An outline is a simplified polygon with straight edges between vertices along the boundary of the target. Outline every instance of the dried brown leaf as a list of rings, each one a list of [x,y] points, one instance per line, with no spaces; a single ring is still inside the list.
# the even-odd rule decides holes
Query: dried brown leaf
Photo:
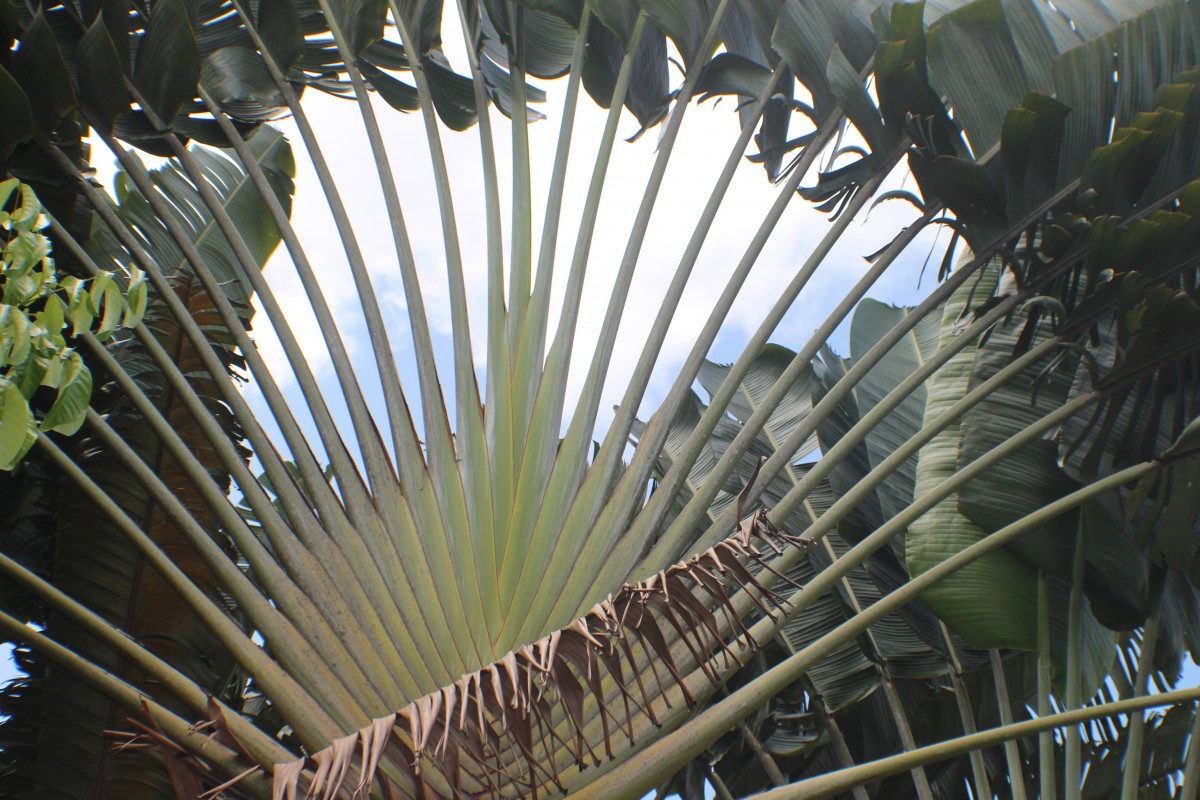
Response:
[[[761,511],[740,523],[733,535],[707,550],[634,584],[627,584],[572,623],[404,707],[304,760],[276,767],[273,800],[294,800],[306,768],[311,797],[323,791],[322,800],[346,796],[348,775],[356,768],[360,776],[352,794],[361,797],[379,780],[390,797],[402,790],[378,773],[385,760],[411,781],[417,797],[439,797],[432,784],[448,785],[453,797],[534,796],[552,788],[562,791],[559,753],[582,767],[616,757],[611,740],[618,730],[634,745],[634,720],[640,717],[659,727],[654,705],[657,701],[670,708],[669,693],[678,690],[689,707],[696,702],[684,676],[698,669],[711,683],[718,684],[723,670],[741,663],[736,647],[756,648],[732,598],[744,590],[763,615],[772,616],[784,599],[760,585],[755,573],[774,573],[767,560],[805,542],[776,530]],[[659,690],[652,696],[641,674],[648,665]],[[588,728],[594,712],[599,724],[598,736]]]

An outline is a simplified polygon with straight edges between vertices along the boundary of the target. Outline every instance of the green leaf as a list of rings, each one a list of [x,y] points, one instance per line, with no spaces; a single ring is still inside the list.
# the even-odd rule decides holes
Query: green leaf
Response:
[[[669,77],[665,38],[659,29],[646,25],[638,42],[624,105],[634,114],[643,129],[655,124],[665,116],[668,106]],[[592,98],[604,108],[610,107],[617,78],[626,50],[626,44],[603,26],[593,25],[589,27],[589,38],[583,73],[584,87]]]
[[[872,493],[840,520],[837,531],[841,539],[853,544],[859,542],[885,521],[878,491]],[[861,442],[833,468],[828,480],[836,496],[844,496],[874,468],[865,442]],[[840,401],[835,411],[824,419],[818,427],[818,439],[823,450],[830,450],[862,417],[855,394],[852,392]],[[823,347],[818,359],[813,361],[814,385],[813,403],[820,403],[846,373],[851,362],[836,355],[827,347]]]
[[[625,46],[629,44],[640,9],[637,0],[586,0],[587,5],[594,15],[603,25],[610,32]]]
[[[122,327],[131,328],[141,322],[146,310],[148,298],[147,276],[135,266],[130,266],[131,277],[126,290],[126,311],[121,323]]]
[[[856,639],[846,642],[812,667],[807,674],[821,699],[832,713],[859,702],[880,687],[880,672]],[[846,621],[853,613],[836,593],[830,593],[808,605],[785,625],[781,637],[790,653],[799,652]],[[815,577],[828,562],[809,557],[804,559],[800,565],[788,575],[791,579],[803,584]]]
[[[743,424],[747,422],[795,358],[795,352],[778,345],[768,344],[750,367],[730,402],[727,412]],[[807,369],[789,388],[764,425],[764,432],[770,444],[770,452],[774,452],[806,418],[812,407],[811,376]],[[714,395],[730,371],[730,366],[705,361],[696,378],[710,395]],[[814,436],[803,444],[797,452],[791,455],[792,461],[798,461],[813,452],[818,446]]]
[[[1173,139],[1172,134],[1183,120],[1183,113],[1171,109],[1161,108],[1154,112],[1144,112],[1135,116],[1130,126],[1116,129],[1111,143],[1096,149],[1087,160],[1081,179],[1082,186],[1093,187],[1102,204],[1099,208],[1103,210],[1124,208],[1137,200],[1152,178],[1161,158]]]
[[[1137,597],[1145,582],[1145,558],[1133,542],[1117,510],[1116,497],[1109,494],[1077,511],[1059,517],[1013,543],[1008,549],[1034,573],[1046,572],[1051,600],[1051,648],[1059,679],[1066,674],[1067,614],[1075,537],[1080,525],[1085,525],[1086,601],[1080,618],[1083,629],[1082,677],[1085,696],[1094,691],[1111,666],[1115,636],[1096,621],[1093,598],[1110,614],[1126,596]],[[959,510],[988,535],[1081,487],[1058,466],[1056,443],[1038,439],[999,462],[959,491]],[[964,466],[1067,402],[1072,375],[1045,372],[1055,356],[1051,354],[993,393],[963,417],[959,451],[960,466]],[[977,350],[970,383],[976,386],[1010,363],[1026,324],[1028,310],[997,326]],[[1030,343],[1037,346],[1051,335],[1042,329]],[[1096,571],[1118,585],[1096,579]]]
[[[45,334],[54,345],[61,347],[66,345],[62,332],[66,325],[65,316],[65,307],[61,300],[55,295],[50,295],[46,300],[41,311],[36,314],[36,324],[45,331]]]
[[[12,212],[4,210],[7,206],[9,201],[20,185],[20,181],[16,178],[8,178],[0,182],[0,222],[7,222],[11,217]]]
[[[130,0],[82,0],[82,22],[89,27],[98,20],[102,20],[118,54],[118,59],[123,75],[128,76],[132,74],[131,48],[140,37],[135,32]],[[144,28],[143,20],[137,19],[137,28]]]
[[[558,15],[539,11],[527,11],[522,15],[524,26],[519,43],[521,57],[526,74],[534,77],[548,79],[566,75],[572,63],[578,33],[577,28]]]
[[[248,47],[223,47],[210,54],[205,59],[199,77],[200,84],[209,95],[222,106],[251,103],[268,110],[285,106],[285,100],[269,73],[261,55]],[[245,119],[244,109],[237,108],[234,116]]]
[[[471,79],[461,76],[433,60],[425,62],[425,69],[430,85],[430,89],[438,116],[447,126],[456,131],[465,130],[473,125],[477,118],[474,89]]]
[[[419,94],[416,88],[397,79],[360,58],[359,66],[364,76],[370,84],[389,105],[397,110],[406,112],[417,111],[420,107]]]
[[[346,45],[352,55],[356,56],[361,55],[368,46],[382,39],[387,6],[386,0],[330,0],[329,5],[336,21],[346,39]]]
[[[700,47],[716,9],[716,4],[711,0],[642,0],[642,6],[647,11],[652,22],[672,40],[683,59],[685,68],[689,70],[700,61],[707,61],[711,53],[700,53]]]
[[[1200,514],[1200,416],[1192,421],[1172,446],[1164,454],[1164,458],[1176,458],[1181,459],[1169,468],[1169,490],[1171,499],[1161,523],[1161,531],[1155,539],[1151,554],[1153,560],[1172,569],[1185,570],[1189,568],[1196,548],[1194,544],[1196,524]]]
[[[941,19],[926,35],[931,73],[935,85],[949,96],[957,119],[968,133],[974,153],[978,159],[999,143],[1002,123],[1008,110],[1017,106],[1029,90],[1050,88],[1033,85],[1025,73],[999,0],[976,0]]]
[[[22,85],[30,102],[34,120],[39,132],[48,135],[53,132],[61,120],[75,108],[75,89],[69,71],[54,35],[45,19],[43,12],[39,9],[23,35],[13,65],[13,77]]]
[[[1071,110],[1053,98],[1034,91],[1025,97],[1020,108],[1010,110],[1005,116],[1001,132],[1002,162],[1005,175],[1005,197],[1007,216],[1011,219],[1022,219],[1053,194],[1056,188],[1060,147],[1065,121]]]
[[[0,164],[4,163],[16,147],[32,138],[36,131],[30,102],[18,83],[4,67],[0,64],[0,109],[3,113],[5,121],[0,127]]]
[[[826,76],[833,96],[866,141],[872,153],[884,154],[889,144],[879,112],[860,80],[857,72],[846,58],[839,46],[835,45],[828,61]]]
[[[232,248],[188,178],[177,164],[169,162],[152,174],[153,179],[175,202],[179,220],[194,238],[196,247],[235,305],[249,314],[249,289],[239,277],[240,267]],[[216,151],[194,148],[192,153],[209,182],[220,189],[225,208],[237,227],[256,261],[263,262],[279,243],[281,235],[268,214],[261,196],[244,171],[228,157]],[[121,202],[120,215],[146,238],[168,276],[186,269],[183,255],[165,225],[136,191],[118,192]],[[295,169],[290,147],[279,131],[264,126],[248,144],[286,209],[290,207]],[[122,248],[105,228],[100,228],[87,247],[103,268],[121,269],[127,258]]]
[[[15,4],[10,0],[0,0],[0,51],[7,52],[11,50],[11,46],[20,31],[20,20]]]
[[[1080,512],[1063,515],[947,579],[925,595],[926,603],[973,646],[1032,648],[1038,634],[1027,588],[1036,585],[1039,574],[1047,574],[1051,597],[1050,640],[1053,660],[1060,680],[1065,674],[1070,566]],[[905,542],[910,571],[915,574],[1079,488],[1058,466],[1056,444],[1038,439],[1009,455],[911,525]],[[919,454],[915,495],[931,490],[944,473],[948,477],[1066,402],[1070,378],[1040,375],[1051,355],[996,390],[952,426],[936,436]],[[1009,363],[1026,321],[1019,315],[991,332],[984,343],[972,345],[954,356],[929,382],[926,421]],[[1140,576],[1112,569],[1106,562],[1113,557],[1136,565],[1143,559],[1130,545],[1123,525],[1101,498],[1086,517],[1088,552],[1095,552],[1101,574],[1125,579],[1125,591],[1135,591]],[[1090,602],[1084,602],[1081,619],[1083,627],[1082,677],[1086,694],[1094,690],[1112,664],[1115,635],[1098,623]],[[943,309],[942,342],[951,335],[973,293],[977,305],[994,288],[999,267],[993,263],[979,283],[967,281]],[[1104,595],[1113,585],[1093,577],[1084,588],[1112,607],[1115,601]]]
[[[933,355],[938,346],[939,320],[936,314],[928,314],[870,370],[855,390],[858,412],[863,415],[869,413],[890,392],[919,368]],[[913,391],[888,415],[887,419],[869,432],[864,442],[873,470],[921,428],[925,412],[927,389],[923,386]],[[863,358],[869,350],[910,313],[909,309],[890,307],[875,300],[861,301],[851,323],[850,338],[851,354],[854,361]],[[911,459],[889,477],[877,491],[883,516],[879,522],[891,518],[913,501],[917,466]]]
[[[577,29],[558,15],[534,10],[523,10],[520,16],[523,26],[518,36],[510,43],[507,36],[502,37],[494,29],[490,15],[484,18],[484,52],[494,63],[506,71],[511,69],[512,54],[519,51],[525,74],[540,78],[556,78],[566,74],[572,61],[575,43],[578,36]],[[507,77],[493,84],[493,91],[505,90],[511,83],[511,79]]]
[[[22,458],[37,439],[37,430],[31,410],[25,397],[16,386],[10,383],[3,387],[2,402],[0,406],[0,470],[11,470]]]
[[[1039,439],[999,463],[960,492],[960,511],[988,532],[996,531],[1080,487],[1058,467],[1056,443]],[[996,391],[965,415],[959,453],[960,464],[966,465],[1066,402],[1070,377],[1057,372],[1048,376],[1040,376],[1054,356],[1048,357]],[[1040,531],[1026,536],[1009,548],[1033,568],[1064,577],[1070,576],[1076,521],[1074,514],[1062,516]],[[1022,314],[990,333],[986,345],[977,348],[970,381],[973,386],[984,381],[1009,362],[1027,319]],[[1038,345],[1050,335],[1043,331],[1033,343]],[[1014,491],[1013,486],[1024,486],[1024,491]]]
[[[702,101],[716,95],[730,95],[735,94],[747,98],[757,97],[766,89],[772,71],[764,66],[744,57],[731,53],[725,52],[719,54],[706,64],[698,80],[695,91]]]
[[[69,275],[60,282],[66,292],[68,300],[67,313],[72,325],[72,335],[77,335],[90,329],[95,313],[87,287],[87,282]]]
[[[138,46],[134,75],[134,82],[150,107],[166,124],[170,124],[184,104],[194,96],[200,72],[200,56],[185,0],[162,0],[155,6],[149,29]]]
[[[944,581],[923,596],[924,602],[974,647],[1033,649],[1036,643],[1036,573],[1011,553],[1002,551],[983,557]],[[986,532],[959,511],[957,497],[952,496],[939,503],[909,527],[905,542],[909,574],[918,575],[985,537]],[[919,497],[931,491],[960,469],[959,444],[964,422],[960,419],[935,436],[919,453],[914,494]],[[927,382],[926,424],[934,419],[968,393],[976,348],[968,347],[958,353]],[[973,291],[987,293],[996,280],[996,267],[991,267],[984,286],[976,286],[974,279],[958,289],[943,309],[940,331],[941,342],[956,335],[958,321],[969,303]]]
[[[830,59],[835,47],[840,47],[855,75],[866,65],[875,48],[875,40],[860,7],[835,0],[786,0],[781,8],[771,40],[772,47],[783,56],[799,81],[811,93],[817,121],[825,120],[834,110],[834,98],[827,76]]]
[[[411,41],[404,41],[402,47],[406,61],[409,53],[413,54],[414,59],[439,52],[442,44],[441,27],[444,10],[444,0],[397,0],[397,5]],[[380,62],[378,65],[394,69],[401,68],[398,64],[387,65]]]
[[[516,4],[535,11],[544,12],[560,17],[573,27],[578,28],[583,9],[585,5],[584,0],[513,0]]]
[[[284,72],[294,65],[304,51],[305,43],[300,17],[296,5],[288,0],[259,0],[257,26],[267,50]]]
[[[101,17],[91,25],[80,41],[76,54],[78,69],[80,99],[88,108],[98,123],[110,129],[115,120],[129,109],[129,95],[124,84],[124,77],[117,50]]]
[[[94,334],[102,341],[106,340],[116,329],[123,315],[124,309],[124,301],[119,287],[110,275],[104,274],[95,277],[90,295],[92,304],[101,315],[101,324]]]
[[[984,247],[992,244],[1007,227],[1008,222],[1003,199],[991,181],[985,168],[968,160],[950,156],[939,156],[930,163],[921,183],[923,195],[927,198],[938,198],[950,209],[966,227],[964,235],[969,243],[977,247]]]
[[[56,431],[65,435],[73,435],[79,430],[85,418],[92,392],[92,375],[77,353],[70,352],[63,367],[62,375],[57,384],[58,390],[55,401],[42,420],[41,429],[46,432]]]

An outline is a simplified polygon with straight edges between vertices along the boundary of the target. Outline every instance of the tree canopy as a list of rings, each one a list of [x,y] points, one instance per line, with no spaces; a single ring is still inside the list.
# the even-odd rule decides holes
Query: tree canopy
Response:
[[[909,3],[826,0],[460,0],[452,10],[433,0],[182,0],[24,5],[0,3],[0,200],[4,262],[0,388],[0,621],[26,675],[5,688],[1,785],[14,796],[463,797],[703,795],[908,797],[1014,796],[1193,796],[1200,779],[1200,689],[1173,689],[1199,642],[1200,241],[1200,5],[1182,0],[952,0]],[[665,171],[690,104],[728,94],[740,134],[682,253],[611,425],[600,430],[598,404]],[[637,418],[667,334],[730,180],[743,157],[762,164],[777,203],[753,231],[670,389],[649,419]],[[656,158],[619,262],[595,352],[581,352],[576,333],[605,175],[625,111],[656,138]],[[447,354],[435,345],[393,165],[417,154],[389,152],[376,115],[411,111],[429,138],[453,334]],[[337,225],[369,338],[370,359],[354,361],[290,211],[295,166],[291,146],[268,121],[291,114]],[[394,254],[365,253],[342,199],[363,176],[334,176],[299,98],[307,90],[342,96],[360,112],[387,211]],[[861,212],[884,200],[911,204],[913,215],[805,342],[772,342],[778,324]],[[797,258],[794,278],[762,301],[762,322],[730,365],[706,357],[787,203],[807,201],[830,216],[827,234]],[[471,329],[460,234],[442,137],[473,129],[480,145],[487,251],[487,325]],[[863,299],[930,225],[949,230],[933,288],[911,309]],[[281,242],[294,263],[333,366],[335,380],[321,382],[262,266]],[[561,218],[575,107],[584,94],[609,111],[580,220]],[[537,227],[528,128],[548,80],[566,81],[561,135]],[[387,258],[405,304],[416,378],[401,380],[374,259]],[[89,177],[89,130],[122,168],[109,195]],[[502,186],[495,128],[511,125],[512,186]],[[280,338],[286,364],[268,364],[253,338],[266,325]],[[441,37],[463,34],[467,63],[454,71]],[[574,409],[566,404],[568,375],[584,365],[584,389]],[[257,413],[238,387],[245,374],[265,398]],[[850,353],[826,343],[850,319]],[[912,174],[912,189],[890,188],[898,167]],[[147,170],[136,151],[171,159]],[[555,250],[570,224],[575,252]]]

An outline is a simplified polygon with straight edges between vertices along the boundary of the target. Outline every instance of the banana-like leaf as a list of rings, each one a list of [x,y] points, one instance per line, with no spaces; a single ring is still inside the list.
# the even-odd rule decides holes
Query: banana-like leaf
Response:
[[[1184,706],[1169,708],[1164,714],[1150,717],[1146,734],[1154,743],[1153,757],[1143,760],[1138,785],[1139,797],[1170,799],[1174,793],[1171,777],[1183,768],[1187,755],[1186,740],[1194,724],[1194,711]],[[1122,760],[1126,751],[1127,733],[1123,732],[1115,741],[1099,735],[1088,742],[1089,754],[1085,757],[1090,766],[1083,789],[1083,797],[1088,799],[1108,797],[1119,791],[1123,775]],[[1093,730],[1104,731],[1103,727],[1097,726]]]
[[[232,247],[178,164],[169,163],[151,174],[155,183],[168,197],[177,198],[178,221],[187,227],[191,240],[227,291],[228,296],[249,315],[250,288],[240,274],[240,268]],[[235,222],[254,259],[262,265],[280,242],[280,233],[267,216],[264,202],[242,168],[234,161],[217,151],[197,150],[194,155],[201,165],[205,179],[221,196],[223,208]],[[186,270],[185,258],[163,222],[137,190],[132,187],[124,173],[117,173],[117,190],[123,218],[137,233],[165,267],[168,276]],[[295,168],[289,144],[277,130],[264,129],[250,141],[251,150],[286,208],[290,206]],[[110,231],[97,223],[91,251],[98,263],[127,263],[129,258]]]
[[[879,741],[854,742],[855,759],[876,758],[900,745],[894,717],[899,709],[884,696],[897,697],[898,686],[905,686],[903,714],[946,697],[935,681],[953,670],[935,617],[916,603],[874,624],[868,633],[846,643],[811,668],[801,691],[809,705],[819,704],[848,730],[886,728]],[[854,569],[837,591],[811,602],[782,628],[777,641],[784,652],[797,653],[908,579],[901,564],[890,551],[880,551],[865,568]],[[801,763],[833,757],[819,752],[832,745],[824,741],[808,716],[794,714],[795,697],[786,698],[764,710],[756,727],[784,773],[803,774]],[[737,473],[750,480],[758,457],[770,455],[802,421],[821,394],[808,373],[792,387],[764,427],[763,441],[747,455]],[[728,410],[741,424],[748,420],[795,354],[774,344],[764,349],[737,390]],[[910,353],[899,348],[863,381],[874,404],[919,365],[921,342],[926,354],[936,344],[926,332],[921,339],[914,339]],[[726,784],[765,789],[762,772],[743,767],[752,753],[735,736],[733,745],[716,744],[708,757]],[[805,585],[849,549],[835,535],[823,546],[813,547],[787,577],[796,584]],[[855,347],[864,352],[892,325],[881,325],[879,316],[904,313],[868,302],[857,309],[852,337]],[[828,486],[817,490],[789,522],[789,529],[801,531],[828,508],[836,498]],[[716,392],[729,369],[707,361],[698,377],[708,392]],[[897,472],[889,481],[900,508],[912,501],[911,479]],[[678,454],[678,442],[695,423],[685,410],[668,440],[667,453]],[[900,413],[891,432],[901,441],[920,427],[910,411],[908,420]],[[762,494],[767,508],[779,501],[792,484],[778,478]],[[737,432],[738,426],[724,421],[713,435],[717,450]],[[732,492],[722,492],[709,516],[713,517],[735,500]],[[963,650],[958,657],[971,666],[979,666],[986,657]],[[758,670],[748,666],[734,681],[751,679]],[[812,439],[793,459],[806,457],[817,443]],[[793,480],[801,479],[810,466],[798,463]],[[773,662],[770,649],[754,662]],[[693,472],[687,483],[694,484],[704,477]],[[665,473],[671,462],[664,459],[658,470]],[[783,742],[805,743],[797,749]],[[872,520],[872,527],[882,524],[881,517]]]
[[[855,543],[860,541],[879,525],[884,518],[878,492],[873,491],[840,520],[838,526],[839,534],[844,541]],[[834,467],[829,478],[831,487],[838,496],[843,496],[870,472],[874,466],[865,443],[860,443]],[[863,417],[852,392],[840,401],[836,410],[824,419],[818,427],[818,436],[822,449],[829,450]],[[812,364],[815,376],[814,401],[820,402],[847,372],[850,359],[843,359],[826,346]],[[906,432],[911,436],[916,429]]]
[[[11,496],[26,502],[5,512],[3,552],[54,578],[56,585],[132,636],[206,690],[240,707],[243,677],[229,653],[164,580],[72,484],[40,461],[23,469]],[[181,766],[167,770],[152,749],[119,747],[109,731],[137,732],[109,697],[33,653],[22,664],[28,676],[9,685],[3,698],[5,751],[2,793],[15,797],[78,797],[82,793],[103,792],[126,797],[175,798]],[[171,520],[102,441],[89,435],[75,442],[77,462],[187,571],[189,577],[225,604],[218,581]],[[186,475],[116,385],[101,385],[91,405],[161,478],[214,539],[226,546],[223,533]],[[229,479],[211,446],[191,423],[188,412],[138,342],[125,338],[109,346],[112,354],[175,429],[183,433],[188,446],[214,478],[228,489]],[[273,250],[279,235],[268,220],[260,198],[247,190],[247,176],[223,156],[210,155],[207,178],[236,215],[261,264]],[[149,680],[54,609],[34,602],[23,614],[70,648],[137,685]],[[212,344],[232,370],[240,362],[204,289],[185,267],[170,259],[173,243],[164,237],[158,250],[171,266],[173,287],[195,321],[211,332]],[[203,398],[216,396],[214,382],[159,297],[152,296],[145,321]],[[281,200],[290,198],[292,162],[288,145],[279,134],[266,129],[255,144],[263,165],[278,175]],[[167,176],[175,166],[164,166],[157,175],[179,209],[196,209],[195,189]],[[89,245],[97,260],[124,265],[129,257],[109,235],[95,237]],[[127,196],[122,212],[144,233],[157,224],[140,197]],[[197,245],[216,239],[202,220],[188,220]],[[230,421],[228,436],[240,442],[237,425]],[[216,264],[221,250],[211,244],[207,249]],[[25,531],[38,519],[36,541]],[[30,502],[37,499],[45,507],[40,513]],[[229,289],[236,294],[239,283],[230,280]],[[16,517],[26,523],[9,527]]]
[[[1037,615],[1032,607],[1038,570],[1060,569],[1071,563],[1070,550],[1055,552],[1056,545],[1074,542],[1065,532],[1039,531],[1010,548],[982,559],[926,594],[926,603],[975,648],[1034,648]],[[1005,511],[1008,505],[1026,502],[1016,497],[1013,489],[1043,471],[1022,494],[1035,490],[1063,494],[1046,476],[1056,477],[1051,443],[1036,442],[997,465],[956,498],[947,499],[909,528],[905,543],[909,570],[916,575],[1024,514],[1018,510]],[[964,467],[1003,438],[1010,437],[1040,415],[1036,406],[1030,408],[1031,386],[1019,379],[992,396],[980,407],[938,435],[922,449],[917,466],[915,492],[921,496],[938,481]],[[1002,333],[994,333],[985,344],[960,351],[929,383],[925,417],[927,423],[966,393],[990,368],[987,363],[989,352],[1012,353],[1012,345]],[[978,284],[968,283],[942,309],[941,346],[951,340],[975,293],[989,294],[997,279],[994,268]],[[1088,637],[1087,686],[1094,687],[1112,664],[1112,639],[1093,623]],[[1065,658],[1065,616],[1053,626],[1059,659]],[[1059,399],[1043,395],[1041,401],[1052,407],[1061,405],[1062,388]],[[1041,507],[1047,500],[1030,502],[1031,507]],[[1005,434],[992,429],[1003,425]]]
[[[928,315],[916,325],[900,344],[892,348],[881,362],[870,371],[855,391],[859,414],[867,414],[893,389],[926,362],[937,348],[936,318]],[[907,396],[899,407],[890,412],[885,423],[872,429],[865,440],[871,468],[876,467],[919,429],[924,413],[927,391],[923,385]],[[850,347],[852,360],[860,359],[909,311],[866,300],[856,309],[850,332]],[[880,506],[885,519],[895,515],[912,501],[916,465],[910,460],[882,485],[879,492]]]
[[[1076,530],[1085,525],[1085,565],[1092,577],[1088,597],[1108,611],[1109,622],[1139,624],[1138,603],[1144,615],[1147,581],[1146,560],[1120,515],[1118,496],[1103,498],[1073,514],[1063,516],[1016,544],[1011,551],[1031,567],[1069,579]],[[985,531],[994,531],[1079,487],[1057,463],[1058,447],[1051,441],[1039,441],[999,463],[987,476],[966,487],[959,497],[959,510]],[[1050,356],[1024,376],[1010,382],[965,416],[959,456],[964,463],[974,460],[996,444],[1068,400],[1067,378],[1059,371],[1050,371],[1054,357]],[[971,381],[985,381],[1013,351],[1027,321],[1020,317],[994,331],[983,348],[977,352]],[[1028,489],[1019,496],[1000,488],[1027,482]],[[1116,611],[1124,597],[1135,598],[1133,607],[1122,613]],[[1101,664],[1093,679],[1107,673],[1107,664]]]

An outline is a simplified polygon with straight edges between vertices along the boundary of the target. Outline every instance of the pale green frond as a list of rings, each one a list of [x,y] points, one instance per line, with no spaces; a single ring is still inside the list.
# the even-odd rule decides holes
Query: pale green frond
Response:
[[[1195,2],[982,0],[841,3],[830,0],[459,0],[274,0],[30,8],[0,0],[1,167],[33,184],[54,216],[52,255],[73,280],[129,263],[146,276],[147,316],[107,346],[120,317],[100,277],[92,337],[77,303],[78,355],[104,389],[85,410],[80,383],[60,408],[32,390],[0,408],[0,448],[15,452],[41,422],[29,471],[3,475],[1,549],[22,592],[0,597],[5,634],[100,692],[54,706],[34,676],[4,697],[29,720],[63,720],[70,705],[98,718],[109,698],[132,711],[133,745],[179,748],[179,770],[153,769],[147,784],[192,795],[230,779],[233,796],[642,797],[649,791],[769,797],[831,791],[930,798],[1062,788],[1059,757],[1086,791],[1113,791],[1112,764],[1125,758],[1124,793],[1164,791],[1184,769],[1191,694],[1169,694],[1172,714],[1138,721],[1149,687],[1172,688],[1184,655],[1200,652],[1196,480],[1200,211],[1200,16]],[[692,101],[720,100],[738,126],[671,255],[648,263]],[[745,158],[764,165],[775,199],[713,285],[694,291]],[[291,152],[264,120],[289,115],[321,185],[348,273],[290,218]],[[96,568],[36,578],[52,505],[40,494],[39,468],[67,487]],[[619,131],[653,154],[626,231],[601,228]],[[933,225],[952,229],[934,284],[906,309],[872,299],[925,253],[917,239]],[[304,88],[339,96],[370,167],[334,171],[346,142],[317,139]],[[879,212],[897,226],[864,266],[839,263],[866,210],[896,197]],[[115,201],[91,181],[80,121],[120,160]],[[173,627],[145,633],[142,575],[122,577],[144,560]],[[749,281],[771,238],[794,237],[793,262],[773,281]],[[536,148],[541,101],[566,96],[554,160]],[[639,272],[661,270],[664,296],[631,321]],[[403,151],[382,117],[394,109],[427,142]],[[378,222],[350,220],[359,187],[382,193]],[[282,240],[297,271],[282,278],[260,266]],[[586,131],[581,89],[608,111],[602,130]],[[478,154],[459,165],[456,135],[477,124]],[[796,221],[800,201],[830,218],[819,233]],[[283,282],[295,277],[314,316],[301,318]],[[635,325],[644,332],[626,365],[617,337]],[[71,746],[104,739],[81,724],[62,733]],[[693,317],[699,334],[677,350],[671,331]],[[406,192],[427,164],[433,176],[428,199]],[[162,685],[111,665],[123,651]],[[177,159],[152,171],[131,148]],[[214,735],[209,758],[187,719]],[[816,299],[821,312],[797,321],[798,302]],[[156,635],[183,654],[174,661],[150,644]],[[591,314],[601,322],[594,347],[583,337]],[[39,723],[12,722],[22,745]],[[609,424],[600,403],[621,396]],[[111,604],[129,582],[136,599]]]

